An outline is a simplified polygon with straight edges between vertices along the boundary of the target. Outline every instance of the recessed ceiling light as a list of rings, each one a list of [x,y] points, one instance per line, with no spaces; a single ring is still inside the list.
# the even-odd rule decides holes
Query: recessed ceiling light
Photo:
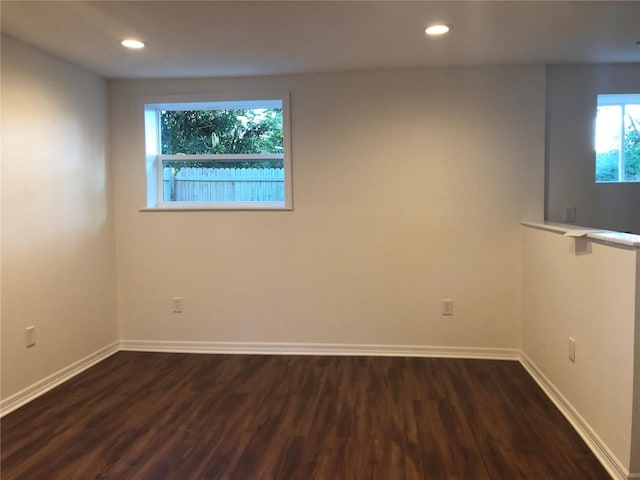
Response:
[[[425,33],[428,35],[435,36],[442,35],[447,33],[453,28],[451,25],[439,24],[434,24],[426,28]]]
[[[120,43],[124,46],[128,48],[135,49],[140,49],[144,47],[144,43],[138,40],[132,39],[125,39]]]

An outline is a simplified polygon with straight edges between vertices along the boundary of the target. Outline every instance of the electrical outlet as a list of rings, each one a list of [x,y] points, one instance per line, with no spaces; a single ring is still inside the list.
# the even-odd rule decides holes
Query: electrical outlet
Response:
[[[576,207],[574,206],[565,206],[564,209],[564,223],[575,223],[576,221]]]
[[[183,305],[184,307],[183,298],[181,297],[175,297],[172,299],[173,305],[173,312],[176,313],[182,313],[183,311]]]
[[[442,315],[447,316],[452,316],[453,314],[453,300],[451,299],[443,299],[442,302]]]
[[[34,347],[36,344],[36,335],[35,326],[30,326],[26,328],[26,346],[27,348]]]
[[[575,339],[571,337],[569,337],[569,360],[574,363],[575,363]]]

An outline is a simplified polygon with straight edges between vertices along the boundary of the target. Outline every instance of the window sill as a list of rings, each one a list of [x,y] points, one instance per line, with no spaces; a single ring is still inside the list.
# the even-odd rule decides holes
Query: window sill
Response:
[[[262,203],[258,204],[252,203],[222,203],[214,205],[212,204],[194,204],[190,205],[181,203],[176,205],[166,205],[155,207],[147,207],[138,209],[141,212],[169,212],[192,211],[292,211],[293,207],[283,205],[282,203]]]

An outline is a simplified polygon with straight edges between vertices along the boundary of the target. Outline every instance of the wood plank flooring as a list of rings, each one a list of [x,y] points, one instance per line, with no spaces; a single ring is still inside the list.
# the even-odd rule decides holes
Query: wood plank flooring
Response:
[[[446,359],[365,357],[208,355],[120,352],[2,419],[1,424],[1,480],[102,479],[177,479],[290,480],[429,479],[491,480],[542,479],[582,480],[611,478],[574,431],[518,362]]]

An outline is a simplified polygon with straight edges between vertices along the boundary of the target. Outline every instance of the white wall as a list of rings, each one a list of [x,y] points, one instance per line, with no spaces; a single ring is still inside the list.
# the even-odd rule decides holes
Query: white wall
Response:
[[[111,143],[113,161],[120,329],[123,340],[149,340],[410,345],[517,348],[520,340],[521,260],[521,218],[541,219],[543,204],[544,106],[544,66],[399,70],[362,73],[230,79],[110,81]],[[294,212],[140,212],[146,201],[141,96],[165,94],[250,91],[291,90]],[[440,315],[441,298],[455,299],[455,317],[447,318]],[[184,296],[185,313],[172,315],[170,298]]]
[[[621,64],[616,65],[555,65],[547,67],[548,143],[547,161],[548,165],[547,208],[547,218],[552,221],[564,222],[564,205],[577,206],[577,224],[610,230],[640,232],[640,182],[619,184],[595,183],[595,159],[594,136],[597,94],[640,93],[640,64]]]
[[[640,447],[637,436],[632,444],[632,423],[638,432],[640,399],[636,396],[634,405],[634,378],[637,386],[640,373],[634,366],[640,353],[637,328],[638,304],[637,297],[640,292],[637,275],[639,253],[637,249],[616,248],[581,238],[573,239],[557,233],[524,227],[524,245],[523,352],[562,394],[591,427],[628,471],[640,473],[638,466]],[[576,362],[570,362],[568,356],[569,336],[576,340]]]
[[[3,399],[117,340],[113,223],[111,219],[107,165],[107,88],[105,80],[3,35],[1,48],[2,180],[2,316],[1,321],[2,395]],[[25,328],[30,325],[37,326],[37,346],[25,349]]]
[[[633,413],[632,430],[630,471],[635,473],[640,476],[640,252],[636,257],[636,292],[635,296],[636,300],[635,331],[635,341],[634,386],[634,402]]]

